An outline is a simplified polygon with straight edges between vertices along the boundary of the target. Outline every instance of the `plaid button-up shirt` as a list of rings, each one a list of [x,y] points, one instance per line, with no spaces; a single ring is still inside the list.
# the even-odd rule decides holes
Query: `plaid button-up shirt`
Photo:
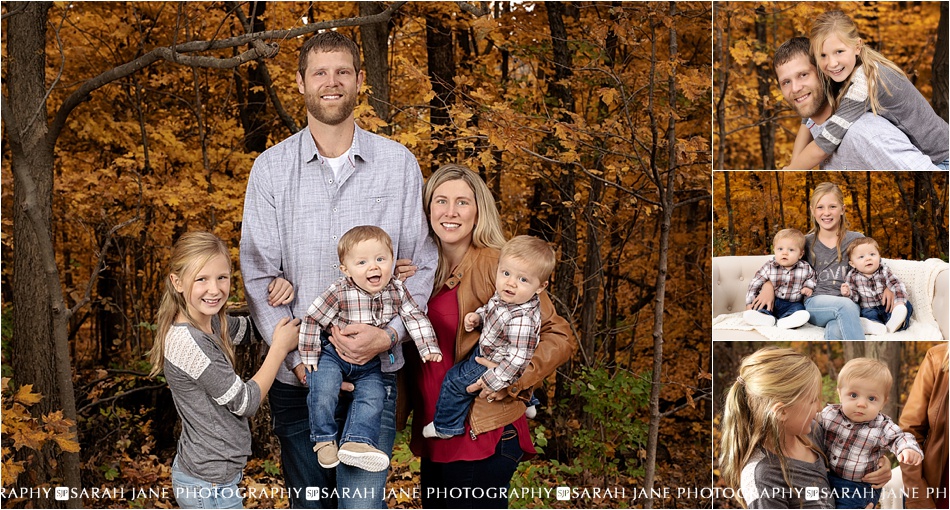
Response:
[[[541,318],[539,298],[537,294],[524,304],[510,304],[503,302],[495,293],[486,304],[475,311],[482,319],[482,330],[479,340],[479,348],[482,355],[491,361],[498,363],[497,367],[487,370],[482,378],[487,386],[495,392],[507,387],[517,380],[523,373],[531,359],[538,344]]]
[[[791,302],[797,302],[802,301],[801,289],[805,287],[814,289],[817,283],[815,272],[806,261],[800,260],[790,268],[785,268],[772,259],[762,266],[755,274],[750,283],[746,298],[747,305],[752,303],[766,281],[771,281],[775,290],[775,297]]]
[[[890,288],[895,296],[895,304],[902,304],[906,302],[906,288],[882,262],[880,266],[872,275],[866,275],[853,268],[848,274],[847,281],[851,291],[850,298],[862,308],[870,308],[883,305],[881,297],[886,288]]]
[[[321,352],[321,331],[329,329],[332,324],[342,329],[351,324],[365,324],[382,328],[398,315],[402,318],[407,330],[423,357],[430,353],[441,353],[435,333],[431,323],[425,314],[415,303],[402,282],[395,278],[379,292],[371,295],[356,285],[347,277],[341,277],[312,303],[300,326],[298,348],[303,364],[316,366]],[[384,372],[388,366],[383,364]]]
[[[859,423],[852,422],[843,412],[840,404],[829,404],[819,414],[818,423],[824,438],[825,451],[831,468],[841,478],[859,482],[865,475],[878,469],[877,463],[886,447],[896,455],[907,448],[911,448],[923,457],[923,453],[913,435],[905,432],[887,416],[881,413],[869,422]]]

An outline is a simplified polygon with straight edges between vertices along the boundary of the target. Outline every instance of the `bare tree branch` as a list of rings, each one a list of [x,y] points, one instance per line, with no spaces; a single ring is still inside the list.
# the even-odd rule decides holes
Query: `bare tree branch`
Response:
[[[141,70],[157,61],[162,60],[189,66],[223,69],[229,69],[260,58],[272,58],[279,50],[279,43],[260,44],[234,57],[224,58],[205,56],[192,56],[184,54],[231,48],[248,44],[254,45],[255,41],[275,41],[284,40],[311,33],[324,29],[388,21],[394,12],[406,2],[400,1],[392,4],[381,13],[370,16],[348,18],[310,24],[292,29],[263,31],[214,41],[193,41],[168,47],[157,48],[128,63],[113,68],[85,82],[65,100],[55,117],[50,127],[50,140],[56,140],[72,110],[87,99],[89,94],[107,84]]]

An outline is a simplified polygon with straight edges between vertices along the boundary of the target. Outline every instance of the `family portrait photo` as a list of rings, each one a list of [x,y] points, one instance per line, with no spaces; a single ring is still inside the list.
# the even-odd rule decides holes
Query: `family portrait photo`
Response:
[[[950,133],[948,126],[948,24],[946,9],[936,2],[714,2],[714,168],[718,170],[744,169],[833,170],[947,170]]]
[[[397,2],[11,2],[3,4],[2,505],[11,508],[508,508],[709,507],[712,414],[709,274],[712,5],[708,2]]]

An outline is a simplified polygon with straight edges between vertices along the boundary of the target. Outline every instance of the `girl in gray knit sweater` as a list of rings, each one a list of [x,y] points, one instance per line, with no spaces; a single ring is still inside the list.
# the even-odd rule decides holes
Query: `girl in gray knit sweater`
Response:
[[[297,345],[299,320],[282,319],[275,329],[272,345],[260,369],[251,379],[245,382],[234,372],[234,353],[232,345],[248,341],[252,334],[250,320],[245,317],[229,317],[224,312],[230,289],[231,263],[226,245],[214,235],[206,232],[185,233],[175,245],[157,318],[158,329],[150,356],[153,376],[163,372],[182,423],[182,431],[172,469],[172,482],[176,500],[181,508],[241,508],[244,500],[238,486],[252,444],[247,417],[255,413],[273,381],[281,362]],[[286,280],[274,282],[270,288],[272,305],[293,300],[293,289]]]

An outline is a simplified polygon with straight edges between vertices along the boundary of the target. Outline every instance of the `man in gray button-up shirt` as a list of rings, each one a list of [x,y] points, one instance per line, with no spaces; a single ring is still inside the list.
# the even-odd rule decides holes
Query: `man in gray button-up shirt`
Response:
[[[355,225],[378,225],[390,235],[397,258],[411,259],[419,271],[405,283],[416,302],[423,308],[431,291],[438,253],[430,237],[422,206],[422,176],[415,156],[400,144],[358,128],[353,113],[365,72],[361,71],[357,44],[335,32],[325,32],[310,39],[302,49],[296,84],[306,100],[308,127],[262,153],[253,165],[246,192],[241,242],[241,269],[251,314],[266,342],[281,316],[304,317],[310,303],[340,276],[336,246],[340,236]],[[320,469],[310,440],[306,399],[305,372],[296,350],[287,357],[269,394],[275,433],[280,440],[282,469],[293,507],[385,507],[384,487],[387,471],[372,473],[341,464],[335,471]],[[403,365],[402,349],[396,344],[406,337],[404,327],[398,317],[383,329],[356,324],[334,332],[331,340],[345,361],[360,365],[379,355],[385,367],[399,368]],[[384,373],[388,396],[384,409],[379,449],[391,455],[395,432],[395,373]],[[290,306],[267,306],[267,286],[275,276],[282,276],[294,284],[297,298]],[[319,500],[305,493],[307,486],[320,488]]]
[[[931,160],[912,144],[903,132],[884,118],[868,112],[852,124],[837,150],[819,166],[825,170],[937,170]],[[774,66],[781,90],[786,101],[803,118],[802,123],[811,130],[813,139],[821,132],[821,125],[829,119],[833,112],[820,80],[818,71],[811,59],[808,38],[796,37],[782,44],[775,52]]]

